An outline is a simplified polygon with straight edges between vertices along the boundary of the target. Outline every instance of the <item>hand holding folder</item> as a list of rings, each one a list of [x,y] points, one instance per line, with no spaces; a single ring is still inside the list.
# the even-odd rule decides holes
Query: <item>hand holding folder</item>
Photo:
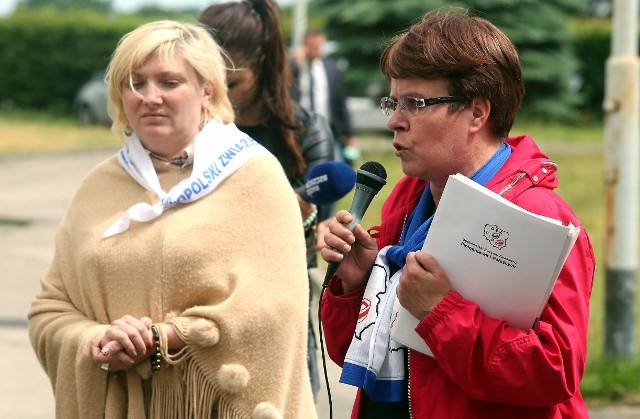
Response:
[[[422,250],[433,255],[447,275],[453,288],[465,298],[474,302],[489,316],[506,321],[512,326],[525,330],[532,328],[545,307],[559,273],[580,232],[580,228],[572,225],[564,226],[560,221],[529,212],[460,174],[449,177]],[[432,356],[431,351],[423,340],[414,330],[420,321],[397,303],[397,316],[391,328],[391,338],[411,348]]]

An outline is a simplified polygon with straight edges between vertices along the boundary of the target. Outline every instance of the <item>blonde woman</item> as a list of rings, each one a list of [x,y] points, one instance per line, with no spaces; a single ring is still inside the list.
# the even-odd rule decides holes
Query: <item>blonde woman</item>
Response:
[[[195,25],[161,21],[145,24],[121,38],[108,67],[109,108],[114,130],[125,142],[119,153],[98,165],[85,177],[57,233],[55,255],[30,312],[30,336],[35,352],[51,380],[56,401],[56,416],[63,418],[241,418],[316,417],[306,364],[308,284],[300,280],[306,273],[305,245],[297,200],[277,159],[233,124],[234,114],[227,96],[226,70],[221,50],[205,30]]]

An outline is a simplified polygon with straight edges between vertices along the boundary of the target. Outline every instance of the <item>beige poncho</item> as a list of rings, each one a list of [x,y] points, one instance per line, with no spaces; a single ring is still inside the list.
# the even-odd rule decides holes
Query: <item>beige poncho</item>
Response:
[[[308,304],[308,286],[302,226],[295,197],[278,161],[269,154],[252,158],[208,195],[195,202],[170,209],[152,222],[133,223],[128,231],[103,240],[100,234],[130,206],[141,201],[152,203],[157,199],[126,174],[114,156],[99,165],[85,178],[57,232],[55,258],[42,280],[42,289],[31,307],[29,332],[35,351],[52,384],[58,418],[305,418],[316,417],[306,364]],[[90,353],[91,340],[105,332],[111,321],[125,315],[151,317],[154,322],[172,322],[187,345],[180,353],[171,355],[171,365],[164,363],[159,373],[151,375],[148,360],[127,372],[104,372],[93,362]],[[164,191],[190,175],[191,166],[184,169],[154,159],[154,165]]]

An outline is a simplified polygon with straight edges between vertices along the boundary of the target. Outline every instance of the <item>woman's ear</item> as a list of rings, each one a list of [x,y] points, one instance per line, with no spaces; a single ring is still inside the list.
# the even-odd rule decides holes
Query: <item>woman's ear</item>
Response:
[[[480,97],[475,97],[471,102],[469,106],[472,113],[472,117],[471,124],[470,128],[474,131],[479,131],[486,125],[489,118],[490,113],[491,109],[491,104],[488,98]]]
[[[202,107],[204,108],[208,107],[211,101],[213,96],[214,90],[213,83],[212,85],[211,81],[206,81],[203,86],[202,103]]]

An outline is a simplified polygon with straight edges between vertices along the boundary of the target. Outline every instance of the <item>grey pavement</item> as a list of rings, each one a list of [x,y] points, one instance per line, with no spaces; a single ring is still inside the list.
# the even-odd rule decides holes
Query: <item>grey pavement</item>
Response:
[[[0,271],[2,289],[0,296],[0,393],[2,397],[0,404],[0,419],[50,419],[55,417],[54,400],[49,382],[38,362],[29,343],[26,326],[26,316],[31,302],[39,288],[39,279],[52,257],[55,230],[84,174],[97,163],[115,152],[115,149],[77,152],[21,155],[0,157],[0,192],[3,198],[0,207]],[[341,419],[349,417],[355,392],[353,388],[338,382],[339,370],[327,357],[327,363],[334,418]],[[640,408],[625,406],[610,406],[590,409],[590,416],[594,419],[621,419],[640,418]],[[318,417],[329,418],[328,397],[324,384],[317,401]],[[317,313],[317,301],[314,301],[313,313]],[[322,279],[322,273],[318,272],[317,278]]]

